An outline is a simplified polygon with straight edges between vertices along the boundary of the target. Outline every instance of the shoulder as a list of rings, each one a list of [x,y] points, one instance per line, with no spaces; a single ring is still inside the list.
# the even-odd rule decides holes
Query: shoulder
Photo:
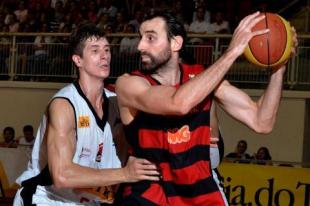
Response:
[[[64,87],[57,92],[54,96],[55,97],[63,96],[67,96],[72,95],[75,90],[76,90],[73,83],[69,84]]]

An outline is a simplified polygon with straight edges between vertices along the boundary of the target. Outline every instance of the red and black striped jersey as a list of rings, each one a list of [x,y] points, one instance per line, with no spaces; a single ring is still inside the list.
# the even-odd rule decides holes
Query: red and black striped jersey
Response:
[[[141,158],[145,158],[152,162],[157,164],[161,171],[162,175],[162,180],[158,182],[145,181],[129,184],[126,186],[123,194],[124,198],[124,205],[130,204],[135,205],[161,205],[182,206],[189,205],[212,206],[218,206],[225,205],[217,186],[212,177],[210,162],[210,111],[212,100],[212,95],[210,95],[190,111],[187,115],[181,116],[174,116],[158,115],[147,113],[140,111],[133,121],[129,125],[125,126],[126,138],[130,145],[131,155]],[[197,75],[205,69],[200,65],[187,65],[181,64],[181,79],[179,84],[174,86],[178,87]],[[136,71],[131,75],[137,75],[142,77],[149,81],[151,85],[159,85],[160,83],[149,75]]]

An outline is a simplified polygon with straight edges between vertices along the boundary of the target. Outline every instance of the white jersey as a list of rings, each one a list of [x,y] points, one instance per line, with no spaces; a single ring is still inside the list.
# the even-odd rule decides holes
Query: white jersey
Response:
[[[121,163],[117,155],[112,133],[117,131],[112,131],[111,126],[116,125],[119,119],[117,119],[117,105],[115,104],[116,94],[106,90],[104,92],[104,118],[100,119],[81,89],[78,83],[72,83],[60,90],[52,99],[61,98],[66,99],[72,106],[75,112],[76,128],[76,151],[72,160],[73,162],[82,166],[100,169],[107,168],[121,168]],[[85,192],[83,197],[83,191],[76,189],[57,189],[53,187],[47,164],[47,148],[45,136],[47,121],[46,115],[44,115],[37,133],[32,153],[32,156],[27,169],[17,180],[16,182],[23,186],[27,192],[27,188],[35,189],[39,193],[41,198],[45,195],[47,199],[61,203],[70,202],[80,203],[84,201],[86,202],[90,200],[97,201],[104,199],[102,194],[97,197],[91,192]],[[114,196],[107,193],[107,203]]]

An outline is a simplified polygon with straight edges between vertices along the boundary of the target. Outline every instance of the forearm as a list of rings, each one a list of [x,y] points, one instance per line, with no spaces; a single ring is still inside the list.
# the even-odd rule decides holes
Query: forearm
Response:
[[[228,71],[238,56],[233,50],[225,52],[217,61],[203,72],[191,80],[187,83],[181,86],[176,92],[174,96],[176,102],[180,102],[185,101],[188,105],[189,109],[201,102],[204,99],[214,90],[223,79],[225,75]]]
[[[269,85],[268,86],[264,93],[261,97],[258,102],[258,120],[259,124],[262,128],[264,131],[269,132],[271,131],[275,123],[276,118],[280,102],[282,92],[283,80],[283,74],[285,69],[284,66],[273,73],[270,79]]]
[[[81,188],[96,187],[113,185],[122,183],[127,181],[126,176],[122,168],[116,169],[95,169],[81,166],[73,164],[73,165],[65,169],[59,174],[53,176],[54,185],[59,188]]]

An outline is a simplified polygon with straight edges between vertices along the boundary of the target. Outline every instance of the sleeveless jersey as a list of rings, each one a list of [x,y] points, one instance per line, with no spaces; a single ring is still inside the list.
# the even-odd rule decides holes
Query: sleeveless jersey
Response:
[[[150,114],[140,111],[132,122],[125,126],[126,136],[133,156],[147,159],[152,162],[157,164],[161,171],[162,177],[160,182],[143,181],[126,185],[123,192],[123,205],[153,205],[186,206],[192,205],[207,206],[220,206],[225,205],[218,187],[212,176],[212,169],[210,163],[210,110],[212,102],[212,96],[210,95],[190,111],[187,115],[181,116],[170,116]],[[181,65],[181,76],[180,85],[188,81],[203,70],[203,67],[199,65]],[[160,84],[157,80],[148,75],[136,71],[131,74],[140,76],[146,79],[150,84],[155,86]],[[179,85],[174,86],[179,87]]]
[[[116,148],[112,137],[113,127],[118,121],[116,117],[117,111],[117,106],[113,104],[112,100],[116,98],[115,94],[107,90],[104,91],[104,118],[100,119],[81,89],[78,83],[76,82],[63,88],[55,94],[51,101],[57,98],[62,98],[67,100],[71,105],[74,110],[75,115],[76,133],[76,150],[72,161],[82,166],[100,169],[107,168],[121,168],[121,163],[116,153]],[[90,189],[57,189],[52,186],[52,182],[47,163],[47,148],[45,135],[47,122],[46,116],[44,115],[37,133],[32,153],[32,156],[27,169],[16,181],[23,187],[21,195],[26,202],[31,200],[32,196],[38,188],[46,193],[46,197],[63,202],[74,202],[78,203],[82,202],[95,201],[108,202],[113,199],[113,194],[109,194],[110,188],[100,188],[97,192]],[[106,193],[106,200],[103,194]]]

